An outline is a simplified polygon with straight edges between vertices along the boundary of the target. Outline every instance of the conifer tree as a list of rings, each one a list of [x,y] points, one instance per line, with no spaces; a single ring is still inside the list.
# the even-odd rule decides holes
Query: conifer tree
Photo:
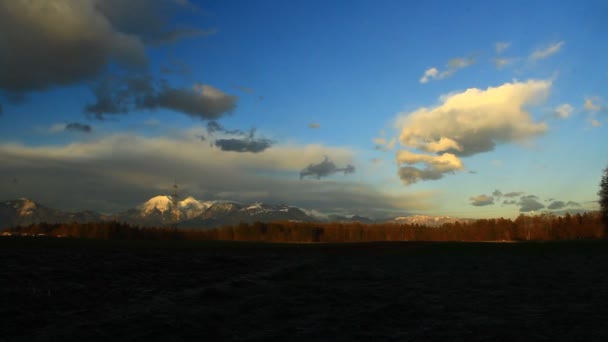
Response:
[[[605,227],[605,235],[608,239],[608,167],[605,168],[600,184],[600,189],[598,192],[600,208],[601,216],[603,222]]]

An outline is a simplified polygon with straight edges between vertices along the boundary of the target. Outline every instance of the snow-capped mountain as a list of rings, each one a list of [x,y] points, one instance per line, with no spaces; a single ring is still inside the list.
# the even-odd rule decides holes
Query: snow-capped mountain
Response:
[[[407,216],[397,217],[391,220],[391,222],[401,224],[414,224],[423,225],[431,227],[438,227],[446,223],[465,222],[469,220],[464,219],[446,216],[438,216],[416,215]]]
[[[202,201],[190,196],[177,202],[177,208],[174,208],[171,196],[161,195],[152,198],[130,210],[113,215],[104,215],[91,211],[86,211],[71,213],[49,208],[25,198],[0,203],[0,229],[18,225],[24,225],[43,222],[51,223],[86,222],[94,222],[114,220],[140,226],[162,227],[175,223],[181,228],[210,228],[231,225],[237,225],[242,222],[251,223],[258,221],[264,222],[279,221],[322,222],[358,222],[366,224],[372,224],[378,222],[390,222],[400,224],[416,224],[428,226],[440,226],[445,223],[464,222],[469,220],[445,216],[410,215],[384,220],[375,220],[371,218],[355,215],[342,216],[332,215],[325,217],[314,216],[297,207],[280,204],[274,205],[258,202],[247,204],[224,200],[208,201]]]

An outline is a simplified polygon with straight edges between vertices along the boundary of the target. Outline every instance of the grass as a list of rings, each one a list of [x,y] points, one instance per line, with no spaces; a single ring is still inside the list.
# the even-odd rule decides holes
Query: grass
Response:
[[[272,340],[426,340],[608,340],[608,241],[529,242],[525,243],[454,243],[412,242],[344,244],[280,244],[190,241],[110,241],[40,238],[1,238],[0,243],[0,341],[101,340],[222,340],[245,341]]]

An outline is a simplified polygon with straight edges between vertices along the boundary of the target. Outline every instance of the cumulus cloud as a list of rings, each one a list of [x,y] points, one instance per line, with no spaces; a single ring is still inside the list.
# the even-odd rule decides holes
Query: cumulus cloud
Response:
[[[519,211],[522,212],[527,212],[536,211],[545,208],[543,204],[538,201],[538,197],[534,195],[528,195],[526,196],[522,196],[518,202],[519,203],[516,204],[520,206]]]
[[[319,123],[313,122],[312,122],[308,124],[308,128],[315,129],[319,129],[321,127]]]
[[[471,205],[476,206],[482,206],[493,205],[494,203],[494,199],[492,196],[484,195],[483,194],[478,196],[470,197]]]
[[[558,118],[564,119],[570,117],[570,116],[573,112],[574,108],[569,104],[562,104],[555,108],[554,112],[554,116]]]
[[[556,43],[555,43],[540,49],[535,50],[528,58],[532,61],[537,61],[543,59],[544,59],[553,55],[560,51],[565,42],[561,41]]]
[[[183,8],[178,2],[170,0],[149,1],[141,0],[124,1],[116,0],[48,0],[44,1],[0,1],[0,53],[3,57],[0,61],[0,88],[10,93],[20,94],[34,90],[43,90],[51,87],[68,85],[93,79],[105,72],[112,62],[126,68],[139,70],[147,66],[146,45],[173,41],[182,37],[210,33],[206,31],[188,28],[173,29],[170,24],[172,16]]]
[[[125,78],[119,77],[107,77],[96,84],[93,90],[96,98],[95,103],[89,104],[85,107],[85,112],[92,114],[98,119],[102,120],[108,115],[123,114],[135,109],[147,109],[151,110],[162,108],[173,110],[199,119],[208,120],[218,119],[225,114],[233,111],[236,107],[237,97],[225,93],[211,86],[203,84],[195,84],[190,88],[175,88],[169,85],[164,81],[157,82],[148,76],[130,76]]]
[[[0,198],[6,199],[28,197],[50,206],[68,210],[93,209],[108,212],[116,212],[131,208],[153,196],[167,193],[175,180],[183,191],[204,200],[227,199],[244,202],[261,201],[272,203],[283,203],[324,212],[341,211],[354,212],[356,208],[363,215],[373,215],[389,212],[417,212],[433,208],[432,192],[410,192],[386,191],[365,183],[348,181],[348,178],[330,178],[323,181],[293,178],[293,174],[302,170],[302,163],[316,163],[327,153],[338,166],[352,163],[354,152],[345,148],[317,145],[280,145],[259,154],[241,153],[226,153],[214,148],[202,146],[194,131],[182,137],[139,137],[128,134],[115,134],[82,142],[48,146],[26,146],[19,144],[0,143],[0,177],[9,180],[19,174],[19,187],[0,186]]]
[[[516,197],[520,196],[524,194],[524,192],[509,192],[502,195],[505,197]]]
[[[89,125],[76,122],[72,122],[74,123],[69,123],[65,125],[65,129],[66,131],[79,132],[88,133],[92,132],[92,127]]]
[[[495,44],[495,49],[497,54],[500,54],[507,50],[510,47],[511,43],[507,42],[498,42],[496,43]]]
[[[459,157],[464,157],[493,150],[498,143],[523,142],[546,131],[547,125],[543,122],[535,122],[526,109],[530,106],[539,104],[548,96],[551,85],[549,81],[532,80],[525,82],[506,83],[497,87],[490,87],[484,90],[472,88],[462,92],[441,96],[439,105],[430,108],[424,107],[412,112],[400,115],[396,123],[401,130],[399,139],[403,146],[430,154],[399,151],[397,155],[398,163],[411,165],[417,163],[426,164],[426,168],[414,170],[410,166],[398,172],[405,184],[409,184],[420,179],[439,179],[443,173],[464,169],[463,164]],[[438,165],[450,166],[438,168]]]
[[[452,75],[456,72],[461,69],[469,66],[475,63],[475,58],[452,58],[448,63],[444,71],[439,71],[436,67],[432,67],[426,70],[423,75],[419,80],[419,82],[424,84],[431,80],[440,80],[448,77]]]
[[[345,175],[351,173],[355,173],[355,168],[350,164],[344,167],[340,168],[336,166],[334,162],[330,160],[326,155],[323,161],[319,163],[315,164],[310,163],[307,167],[300,171],[300,179],[303,179],[305,177],[310,177],[319,179],[330,175],[339,172],[344,172]]]

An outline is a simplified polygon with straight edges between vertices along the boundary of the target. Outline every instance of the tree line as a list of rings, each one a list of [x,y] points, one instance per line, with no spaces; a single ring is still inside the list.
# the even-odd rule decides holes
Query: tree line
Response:
[[[118,222],[84,223],[63,223],[53,224],[41,223],[10,228],[6,230],[10,234],[30,235],[117,240],[202,240],[279,242],[298,243],[331,243],[385,241],[543,241],[606,238],[608,234],[602,222],[602,214],[598,212],[589,212],[581,214],[558,216],[547,214],[533,216],[521,215],[514,220],[501,218],[495,219],[483,219],[467,222],[446,223],[438,227],[432,227],[416,224],[381,223],[376,224],[348,223],[317,223],[280,221],[267,223],[263,222],[247,223],[206,230],[198,229],[145,228]]]

